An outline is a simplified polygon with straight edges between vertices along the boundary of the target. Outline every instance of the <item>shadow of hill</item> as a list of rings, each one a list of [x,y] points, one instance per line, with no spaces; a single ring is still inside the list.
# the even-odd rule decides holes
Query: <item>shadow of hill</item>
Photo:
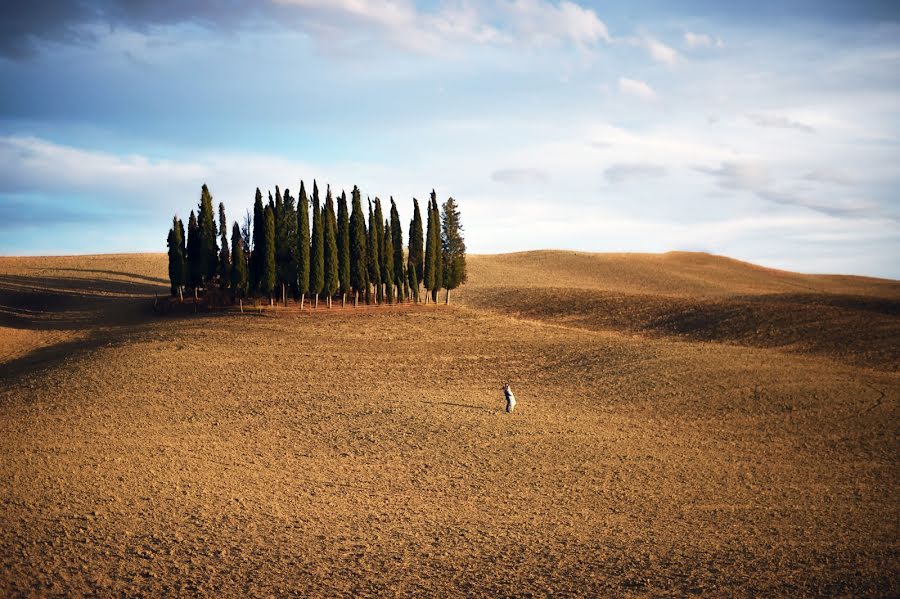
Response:
[[[92,273],[90,274],[103,274],[116,277],[121,277],[140,280],[149,283],[154,283],[162,286],[167,290],[169,285],[169,280],[164,278],[147,276],[123,271],[118,271],[98,269],[76,268],[49,268],[45,270],[52,272],[56,271],[65,272]]]

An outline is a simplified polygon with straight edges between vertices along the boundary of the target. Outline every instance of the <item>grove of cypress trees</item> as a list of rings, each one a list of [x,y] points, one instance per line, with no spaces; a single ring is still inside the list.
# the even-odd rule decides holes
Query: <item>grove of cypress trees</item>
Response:
[[[367,248],[368,268],[369,282],[375,286],[376,290],[374,298],[376,305],[380,301],[381,282],[382,278],[380,268],[380,248],[378,240],[378,227],[374,218],[371,201],[369,199],[369,225],[367,241]]]
[[[443,284],[443,267],[441,237],[441,232],[440,215],[435,192],[432,190],[431,204],[432,202],[431,215],[431,219],[433,220],[432,229],[434,237],[433,245],[434,249],[433,259],[434,263],[434,281],[432,289],[432,300],[436,304],[439,291]]]
[[[395,298],[394,289],[394,259],[393,242],[391,233],[390,222],[385,219],[384,230],[384,235],[382,249],[382,261],[384,265],[384,269],[382,276],[385,282],[386,294],[386,303],[393,303]]]
[[[200,243],[202,250],[200,257],[200,269],[203,283],[211,281],[215,276],[218,269],[218,258],[217,233],[211,195],[206,184],[202,185],[198,219]]]
[[[367,238],[365,220],[361,207],[361,195],[358,187],[354,186],[352,193],[352,210],[350,218],[350,283],[355,292],[354,305],[358,305],[360,291],[366,292],[368,288],[367,257]]]
[[[417,282],[420,283],[424,281],[424,242],[423,225],[419,205],[417,199],[413,198],[414,206],[414,213],[410,224],[409,235],[409,262],[414,268]],[[416,295],[418,295],[418,285],[415,285],[416,291]]]
[[[189,217],[187,245],[188,279],[188,284],[194,291],[195,299],[197,294],[197,289],[201,284],[204,273],[203,269],[204,267],[203,258],[204,254],[200,238],[200,233],[196,216],[192,209]]]
[[[264,243],[265,230],[264,217],[264,209],[261,191],[257,187],[255,196],[253,218],[252,246],[250,255],[249,274],[249,282],[251,290],[255,292],[259,289],[262,266],[261,264],[263,255],[262,250]]]
[[[324,255],[325,277],[325,291],[327,295],[327,304],[330,309],[332,298],[339,288],[339,274],[338,251],[336,235],[337,227],[334,209],[334,204],[330,186],[327,187],[326,200],[323,210],[322,222],[324,230]]]
[[[185,258],[183,252],[184,241],[182,237],[182,231],[183,227],[176,215],[173,219],[173,225],[169,232],[167,243],[168,247],[168,266],[170,282],[171,295],[183,300],[182,291],[185,281]]]
[[[450,197],[443,205],[442,233],[442,261],[443,285],[446,290],[446,304],[449,304],[450,290],[457,288],[467,280],[466,257],[466,248],[462,233],[463,228],[461,223],[459,210],[454,199]]]
[[[298,202],[297,215],[297,221],[298,235],[297,240],[298,262],[298,280],[301,308],[302,309],[306,293],[310,291],[310,239],[309,216],[309,203],[304,184],[301,180],[301,185]]]
[[[321,221],[322,214],[319,202],[318,190],[316,182],[314,180],[313,194],[311,255],[310,270],[310,292],[314,295],[316,308],[318,305],[318,296],[323,292],[325,285],[324,262],[324,240],[323,225]]]
[[[426,290],[425,299],[425,303],[428,303],[428,297],[435,284],[435,255],[436,249],[435,244],[434,225],[434,221],[432,217],[432,207],[430,199],[427,206],[427,226],[425,238],[425,245],[423,273],[424,277],[422,281]]]
[[[232,229],[231,244],[231,253],[233,257],[233,266],[231,270],[231,285],[234,299],[240,299],[248,296],[248,268],[246,254],[244,250],[243,243],[244,242],[241,230],[237,222],[235,221]]]
[[[264,295],[268,295],[270,300],[270,306],[273,302],[272,295],[277,279],[277,269],[275,255],[275,218],[274,211],[271,205],[265,208],[264,215],[264,233],[262,253],[263,257],[262,261],[262,267],[260,279],[260,290]]]
[[[384,301],[384,284],[388,282],[385,276],[385,263],[383,249],[385,236],[384,217],[381,204],[380,199],[376,196],[374,207],[374,214],[377,231],[376,243],[379,250],[379,268],[381,277],[376,298],[380,301]]]
[[[338,259],[338,269],[339,273],[340,289],[342,296],[342,306],[345,302],[347,293],[349,293],[351,287],[350,274],[350,232],[349,217],[346,194],[343,190],[338,202],[337,233]]]
[[[224,204],[220,202],[219,207],[219,231],[221,239],[221,249],[219,250],[218,267],[218,274],[220,278],[220,285],[223,290],[227,288],[230,282],[231,261],[231,255],[227,235],[227,223]]]
[[[391,196],[390,224],[393,260],[393,281],[397,288],[397,296],[400,301],[404,300],[404,286],[405,282],[404,269],[403,236],[399,214],[395,202]]]

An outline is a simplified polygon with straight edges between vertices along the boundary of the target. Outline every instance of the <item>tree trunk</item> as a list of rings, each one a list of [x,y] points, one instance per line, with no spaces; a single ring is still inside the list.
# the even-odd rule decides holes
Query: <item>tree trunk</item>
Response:
[[[355,291],[354,300],[354,308],[358,307],[359,291],[357,290]]]
[[[301,294],[300,305],[300,310],[302,311],[304,306],[305,298],[305,294]]]
[[[286,307],[287,305],[286,292],[286,286],[283,282],[282,287],[282,302]]]
[[[270,298],[269,296],[270,302],[270,306],[274,306],[274,298],[272,293],[270,293]]]
[[[179,303],[183,303],[183,286],[178,286],[178,291]]]
[[[315,297],[314,304],[314,308],[317,309],[318,307],[318,305],[319,297],[317,293],[314,297]]]
[[[346,304],[346,293],[342,293],[341,298],[342,300],[341,307],[344,308]]]
[[[446,296],[445,305],[449,305],[450,303],[450,289],[447,289],[446,292]]]

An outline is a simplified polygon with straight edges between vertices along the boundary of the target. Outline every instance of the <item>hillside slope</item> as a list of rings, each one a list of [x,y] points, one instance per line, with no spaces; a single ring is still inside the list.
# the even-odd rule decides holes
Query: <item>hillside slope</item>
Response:
[[[581,328],[773,348],[829,356],[860,365],[891,370],[900,369],[900,282],[853,276],[799,274],[765,268],[727,258],[698,253],[636,254],[593,254],[577,252],[541,251],[470,258],[470,281],[456,296],[469,307]]]

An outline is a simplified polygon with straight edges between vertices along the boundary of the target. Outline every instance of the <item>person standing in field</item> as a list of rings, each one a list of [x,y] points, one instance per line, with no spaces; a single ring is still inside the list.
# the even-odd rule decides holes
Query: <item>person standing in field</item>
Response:
[[[514,395],[508,383],[504,383],[501,388],[505,396],[506,402],[506,412],[511,414],[514,409],[516,404],[516,400]]]

